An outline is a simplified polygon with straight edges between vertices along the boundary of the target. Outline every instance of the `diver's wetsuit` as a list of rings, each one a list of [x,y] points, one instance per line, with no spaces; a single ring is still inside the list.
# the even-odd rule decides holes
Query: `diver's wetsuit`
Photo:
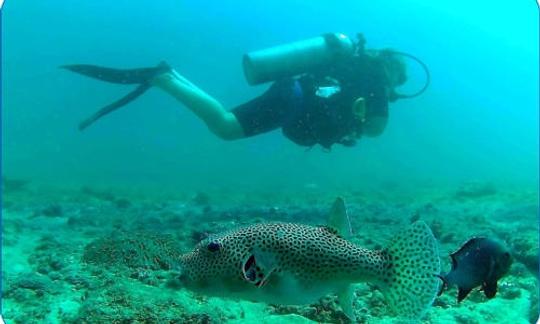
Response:
[[[366,100],[366,120],[373,116],[387,118],[388,114],[388,95],[386,78],[381,62],[374,58],[363,54],[330,67],[326,67],[308,74],[303,75],[298,78],[288,78],[277,81],[262,95],[231,110],[243,128],[245,136],[249,137],[276,129],[281,128],[285,136],[297,144],[305,146],[312,146],[319,144],[328,149],[335,143],[351,146],[355,141],[349,137],[353,131],[361,131],[359,121],[355,119],[352,108],[354,101],[361,96]],[[329,83],[328,78],[336,80],[341,90],[333,95],[327,97],[317,96],[317,90]]]

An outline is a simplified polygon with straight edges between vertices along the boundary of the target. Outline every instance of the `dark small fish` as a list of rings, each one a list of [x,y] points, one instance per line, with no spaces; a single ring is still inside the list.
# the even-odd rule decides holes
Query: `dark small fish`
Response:
[[[509,270],[512,263],[512,257],[507,247],[497,240],[481,237],[476,237],[469,240],[464,244],[455,252],[450,255],[452,262],[452,267],[450,272],[443,276],[439,276],[444,283],[439,293],[439,296],[445,288],[454,285],[458,286],[458,302],[460,302],[469,294],[472,289],[480,286],[487,298],[492,298],[496,295],[497,289],[497,281],[503,277]]]

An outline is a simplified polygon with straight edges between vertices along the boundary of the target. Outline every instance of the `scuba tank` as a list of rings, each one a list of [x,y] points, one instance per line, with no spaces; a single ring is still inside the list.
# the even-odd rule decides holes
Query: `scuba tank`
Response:
[[[246,80],[251,85],[255,85],[296,75],[307,72],[312,69],[322,65],[330,63],[338,58],[354,55],[355,49],[355,44],[350,38],[343,34],[339,33],[329,33],[321,36],[300,41],[260,50],[245,54],[243,58],[243,68]]]

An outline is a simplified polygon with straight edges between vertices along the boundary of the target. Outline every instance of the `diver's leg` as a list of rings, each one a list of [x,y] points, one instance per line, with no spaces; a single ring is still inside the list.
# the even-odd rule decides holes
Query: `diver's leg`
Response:
[[[234,114],[225,109],[222,104],[175,71],[171,70],[156,77],[152,80],[152,84],[167,92],[185,105],[202,120],[213,133],[219,137],[226,140],[232,140],[245,137],[243,129],[241,125]]]

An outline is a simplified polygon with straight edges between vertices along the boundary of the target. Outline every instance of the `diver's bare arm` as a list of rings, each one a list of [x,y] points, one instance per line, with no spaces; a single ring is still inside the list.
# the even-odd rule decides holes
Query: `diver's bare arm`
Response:
[[[173,96],[199,117],[215,135],[226,140],[232,140],[245,137],[242,127],[234,114],[226,110],[221,103],[173,70],[158,76],[151,82],[156,86]]]

